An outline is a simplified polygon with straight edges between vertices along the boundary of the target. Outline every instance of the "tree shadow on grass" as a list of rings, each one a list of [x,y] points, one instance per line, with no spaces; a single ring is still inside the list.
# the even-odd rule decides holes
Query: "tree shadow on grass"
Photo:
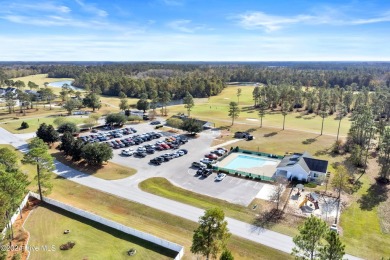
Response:
[[[278,134],[278,132],[273,132],[265,134],[262,136],[266,137],[270,137],[274,136]]]
[[[371,211],[374,207],[378,206],[380,203],[385,201],[388,199],[388,195],[389,187],[386,185],[377,182],[373,184],[372,184],[365,194],[358,200],[359,205],[360,203],[360,208],[363,210]]]
[[[252,223],[253,227],[252,226],[252,231],[262,232],[266,229],[270,229],[270,228],[284,220],[284,212],[280,210],[273,208],[274,209],[266,210],[260,213],[260,215],[256,217]]]
[[[307,139],[303,141],[302,140],[302,144],[308,145],[313,143],[318,139],[314,138],[309,138]]]

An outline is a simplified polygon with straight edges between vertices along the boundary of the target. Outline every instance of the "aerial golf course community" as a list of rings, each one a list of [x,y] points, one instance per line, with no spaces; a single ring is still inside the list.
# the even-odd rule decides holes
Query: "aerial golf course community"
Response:
[[[0,68],[0,146],[1,259],[344,259],[390,259],[390,170],[390,129],[388,125],[390,114],[390,65],[368,64],[345,64],[350,70],[341,75],[337,65],[326,64],[300,69],[262,65],[256,67],[190,64],[186,69],[172,63],[131,63],[99,65],[5,65]],[[365,66],[375,72],[367,81]],[[258,75],[267,75],[272,78],[266,81]]]

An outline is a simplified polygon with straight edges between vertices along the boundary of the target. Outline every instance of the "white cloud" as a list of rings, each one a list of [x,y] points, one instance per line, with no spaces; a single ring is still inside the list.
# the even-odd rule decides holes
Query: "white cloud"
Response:
[[[247,12],[230,18],[238,20],[239,25],[246,29],[263,29],[268,32],[275,31],[293,24],[305,24],[314,25],[318,24],[341,25],[355,25],[375,23],[386,22],[390,22],[390,12],[387,12],[377,17],[371,18],[346,18],[346,16],[339,12],[323,12],[323,14],[302,14],[294,16],[284,16],[270,15],[263,12],[257,11],[253,11],[251,12]]]
[[[1,3],[2,10],[0,12],[4,13],[23,12],[37,11],[42,12],[56,12],[64,14],[70,13],[71,9],[67,6],[53,3],[54,2],[34,2],[34,4],[29,3],[17,2],[3,2],[5,3]]]
[[[75,0],[76,3],[80,6],[86,11],[91,13],[100,17],[104,17],[108,16],[108,14],[105,10],[97,8],[94,4],[86,4],[84,1],[80,0]]]
[[[182,19],[184,20],[178,20],[172,21],[166,24],[169,28],[182,32],[187,33],[193,33],[198,30],[205,29],[205,26],[203,25],[193,25],[191,20],[186,20]]]
[[[48,36],[42,35],[27,36],[17,35],[13,37],[0,36],[0,47],[2,51],[1,60],[60,60],[69,61],[76,60],[97,61],[101,60],[112,61],[195,61],[260,61],[309,60],[313,61],[324,60],[390,60],[390,50],[383,49],[384,44],[390,40],[390,36],[384,36],[383,39],[352,36],[326,36],[320,35],[283,37],[279,36],[253,36],[231,35],[227,37],[223,35],[206,35],[163,33],[148,34],[144,33],[135,33],[127,36],[88,35],[61,36],[57,35]]]

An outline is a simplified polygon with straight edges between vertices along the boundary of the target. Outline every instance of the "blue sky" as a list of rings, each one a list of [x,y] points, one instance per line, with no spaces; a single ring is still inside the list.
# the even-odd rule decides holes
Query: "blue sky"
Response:
[[[111,0],[22,0],[4,1],[0,0],[0,60],[7,61],[72,61],[76,60],[95,61],[303,61],[307,60],[342,61],[390,61],[390,0],[350,1],[292,0],[285,1],[247,0]]]

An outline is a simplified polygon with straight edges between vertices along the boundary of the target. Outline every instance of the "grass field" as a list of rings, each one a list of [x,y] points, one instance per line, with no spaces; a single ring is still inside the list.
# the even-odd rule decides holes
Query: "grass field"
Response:
[[[20,80],[24,82],[26,86],[26,89],[29,89],[27,85],[29,81],[36,83],[38,86],[39,84],[39,88],[43,88],[45,82],[51,83],[52,82],[64,81],[73,80],[72,78],[47,78],[48,74],[35,74],[37,75],[33,75],[22,77],[17,78],[13,78],[11,79],[15,81]],[[51,87],[48,88],[52,88],[55,94],[59,94],[59,93],[61,90],[61,88]]]
[[[100,166],[91,166],[86,164],[82,161],[77,163],[72,161],[70,157],[65,157],[63,153],[56,149],[57,144],[52,146],[50,150],[51,155],[59,161],[66,165],[67,165],[77,170],[94,176],[102,179],[109,180],[115,180],[125,178],[133,175],[137,172],[135,169],[116,164],[112,162],[108,162]]]
[[[138,185],[142,190],[156,195],[174,200],[203,209],[208,209],[214,207],[217,205],[224,210],[226,216],[240,220],[248,223],[252,223],[258,214],[266,208],[272,207],[271,203],[258,199],[256,199],[247,207],[236,204],[230,203],[226,201],[186,190],[171,184],[166,178],[156,177],[145,180]],[[295,225],[288,225],[292,223],[292,220],[283,222],[272,226],[272,230],[278,232],[291,236],[298,234],[298,230],[294,227],[298,225],[302,222],[294,222]],[[256,211],[252,209],[254,205],[257,205]],[[296,221],[295,217],[293,221]]]
[[[176,256],[176,252],[164,248],[118,231],[63,210],[49,205],[37,207],[31,214],[23,227],[30,233],[29,246],[36,246],[47,245],[49,249],[54,245],[55,251],[46,251],[42,250],[36,251],[30,251],[30,259],[128,259],[127,250],[134,248],[138,251],[131,259],[171,259]],[[69,241],[77,243],[72,249],[65,251],[59,249],[60,245],[67,243]],[[65,229],[70,229],[70,234],[62,234]]]
[[[46,116],[48,117],[32,118],[24,118],[20,119],[10,122],[6,122],[2,124],[0,124],[0,128],[1,127],[12,133],[17,134],[36,132],[40,124],[44,123],[49,124],[53,124],[53,121],[57,118],[54,116]],[[85,119],[78,116],[77,117],[73,116],[71,117],[64,117],[65,119],[69,119],[73,122],[77,124],[82,124]],[[29,124],[29,128],[25,129],[20,129],[20,126],[23,121],[28,123]]]
[[[233,101],[237,102],[236,92],[239,87],[233,86],[224,89],[220,95],[210,97],[209,103],[196,103],[191,112],[191,116],[215,122],[217,127],[222,126],[231,126],[231,120],[228,116],[229,103]],[[258,116],[258,111],[253,109],[252,90],[253,92],[254,87],[241,87],[242,91],[239,104],[242,111],[239,116],[235,121],[235,124],[245,124],[251,127],[260,127],[260,120]],[[295,112],[289,113],[286,117],[285,128],[320,133],[322,118],[314,114],[306,115],[304,111],[302,112]],[[283,117],[279,111],[268,111],[268,112],[263,119],[263,126],[270,126],[282,129]],[[333,115],[326,118],[324,124],[324,134],[329,134],[336,135],[339,121]],[[182,104],[168,108],[170,116],[177,113],[188,113]],[[345,135],[347,134],[351,123],[348,118],[344,118],[341,123],[340,134]]]
[[[379,259],[390,256],[390,234],[384,234],[381,229],[380,225],[380,221],[378,213],[378,205],[385,202],[390,191],[383,190],[383,187],[372,186],[374,182],[370,178],[369,176],[365,175],[359,180],[362,182],[362,186],[354,195],[354,199],[350,206],[342,213],[340,220],[340,225],[344,228],[342,240],[346,245],[346,250],[356,254],[367,259]]]
[[[185,246],[185,254],[184,259],[193,259],[194,256],[189,251],[191,244],[193,231],[197,225],[196,223],[134,202],[128,201],[112,195],[95,190],[64,179],[56,176],[53,180],[54,187],[53,192],[48,196],[60,201],[91,212],[134,228],[150,233],[181,245]],[[233,253],[236,259],[292,259],[290,255],[281,252],[244,239],[233,236],[230,240],[228,247]]]

